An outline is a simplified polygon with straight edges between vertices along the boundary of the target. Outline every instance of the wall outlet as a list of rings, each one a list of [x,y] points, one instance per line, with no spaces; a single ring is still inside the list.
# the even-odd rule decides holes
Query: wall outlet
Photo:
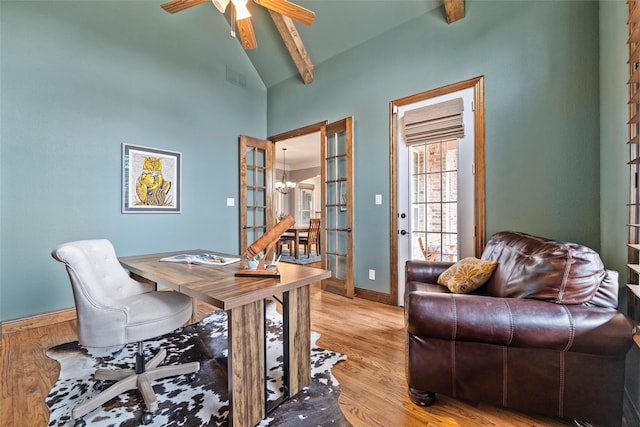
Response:
[[[229,206],[235,206],[235,199],[233,198],[227,198],[226,201],[226,205]]]
[[[375,197],[375,204],[377,205],[381,205],[382,203],[382,195],[380,194],[376,194]]]
[[[375,280],[375,270],[371,269],[369,269],[369,279],[371,280]]]

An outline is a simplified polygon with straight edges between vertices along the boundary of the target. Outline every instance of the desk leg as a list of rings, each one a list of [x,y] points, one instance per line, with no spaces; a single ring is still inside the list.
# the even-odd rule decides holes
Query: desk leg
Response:
[[[310,286],[308,285],[288,291],[288,297],[284,300],[288,302],[284,312],[288,318],[289,358],[289,395],[292,397],[311,382],[311,365],[310,336],[311,332],[310,323]]]
[[[254,426],[266,416],[265,399],[265,381],[264,308],[263,301],[259,300],[233,309],[228,311],[228,343],[229,347],[228,360],[228,384],[230,405],[229,416],[229,425],[234,427],[241,426]]]
[[[192,298],[192,313],[190,323],[196,323],[198,319],[198,301],[196,298]]]
[[[157,283],[151,280],[132,272],[129,273],[130,277],[138,282],[150,285],[152,287],[153,291],[158,291]]]

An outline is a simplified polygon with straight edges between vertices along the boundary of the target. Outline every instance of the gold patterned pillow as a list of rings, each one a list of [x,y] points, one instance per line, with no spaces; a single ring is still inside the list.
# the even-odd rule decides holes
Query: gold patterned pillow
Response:
[[[437,283],[447,287],[451,292],[458,293],[468,293],[474,291],[487,282],[493,273],[497,265],[497,261],[488,261],[479,259],[472,257],[468,257],[457,262],[449,268],[438,277]]]

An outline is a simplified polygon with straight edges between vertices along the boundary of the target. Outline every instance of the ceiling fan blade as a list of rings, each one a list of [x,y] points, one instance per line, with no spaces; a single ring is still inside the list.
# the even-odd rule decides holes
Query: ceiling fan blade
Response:
[[[238,20],[236,22],[242,45],[245,50],[248,50],[257,48],[257,44],[252,24],[250,18]]]
[[[312,24],[315,18],[315,12],[311,11],[291,2],[287,0],[253,0],[258,4],[273,11],[289,17],[308,26]]]
[[[164,10],[172,14],[189,8],[200,4],[209,1],[207,0],[173,0],[160,5]]]

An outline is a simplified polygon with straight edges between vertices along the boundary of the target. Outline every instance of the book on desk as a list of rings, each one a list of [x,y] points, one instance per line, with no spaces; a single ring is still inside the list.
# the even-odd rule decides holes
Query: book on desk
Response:
[[[238,262],[241,258],[225,257],[208,253],[202,253],[200,254],[182,254],[166,257],[160,259],[161,262],[168,262],[183,263],[207,265],[223,266]]]

